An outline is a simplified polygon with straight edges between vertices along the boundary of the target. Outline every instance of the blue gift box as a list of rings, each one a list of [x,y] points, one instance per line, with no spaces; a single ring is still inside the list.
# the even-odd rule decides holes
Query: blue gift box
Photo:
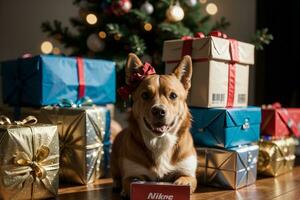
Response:
[[[59,103],[63,99],[68,99],[75,102],[79,97],[78,93],[79,91],[78,62],[77,64],[77,58],[47,55],[41,55],[30,58],[1,62],[2,68],[3,97],[4,103],[15,106],[39,106],[55,104]],[[91,98],[95,104],[100,105],[110,103],[114,103],[116,99],[116,74],[115,63],[111,61],[91,59],[83,59],[83,72],[84,86],[85,91],[84,96],[87,96]]]
[[[197,146],[210,147],[217,147],[228,148],[251,143],[259,140],[260,129],[261,115],[261,109],[258,107],[247,107],[243,108],[213,108],[209,109],[199,108],[191,108],[191,113],[193,117],[192,128],[191,130],[195,145]]]

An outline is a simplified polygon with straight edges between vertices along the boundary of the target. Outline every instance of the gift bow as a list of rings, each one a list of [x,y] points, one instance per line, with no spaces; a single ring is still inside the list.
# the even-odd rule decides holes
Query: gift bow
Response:
[[[82,97],[84,98],[80,98],[78,101],[74,102],[72,100],[68,99],[62,99],[60,103],[55,105],[56,106],[61,107],[65,107],[78,108],[84,106],[93,106],[94,104],[93,105],[93,100],[91,98],[87,97]]]
[[[35,177],[40,178],[38,179],[43,179],[46,177],[47,173],[47,172],[43,166],[43,163],[42,163],[49,155],[50,151],[48,147],[44,145],[42,145],[37,151],[37,152],[33,159],[30,159],[29,155],[27,153],[23,152],[17,152],[16,156],[15,157],[14,162],[16,165],[30,167]]]
[[[13,159],[13,165],[6,166],[6,170],[4,170],[3,182],[4,186],[10,188],[10,187],[15,188],[13,190],[22,190],[28,187],[27,184],[31,185],[31,190],[30,196],[32,200],[34,196],[34,183],[38,178],[51,193],[56,194],[55,189],[52,185],[51,181],[53,177],[49,178],[47,172],[48,171],[59,170],[59,165],[58,161],[59,155],[53,155],[49,156],[50,152],[49,148],[43,144],[37,151],[35,155],[30,159],[30,155],[23,151],[16,153]],[[33,176],[33,181],[28,177]],[[11,198],[14,199],[14,197]]]
[[[156,74],[154,67],[153,67],[148,63],[146,62],[143,66],[139,68],[137,72],[132,73],[127,84],[127,85],[124,86],[119,88],[118,90],[118,94],[124,99],[128,99],[129,95],[133,92],[134,89],[138,87],[138,86],[145,77]]]
[[[28,116],[21,121],[17,121],[11,122],[11,120],[7,117],[3,115],[1,115],[0,118],[0,125],[33,125],[37,123],[37,118],[33,116]]]

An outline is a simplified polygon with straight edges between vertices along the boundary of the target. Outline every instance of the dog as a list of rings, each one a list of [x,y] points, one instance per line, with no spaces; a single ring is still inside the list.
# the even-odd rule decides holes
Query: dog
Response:
[[[196,152],[193,145],[193,140],[189,130],[191,125],[191,116],[186,101],[189,90],[191,86],[192,66],[192,62],[190,56],[184,56],[178,65],[174,69],[172,74],[166,75],[161,75],[153,74],[144,76],[134,88],[130,88],[133,102],[128,121],[129,123],[128,127],[120,132],[113,143],[111,155],[111,171],[113,180],[114,188],[122,188],[122,194],[126,196],[130,195],[130,184],[134,181],[154,181],[173,182],[178,185],[190,185],[190,190],[192,194],[195,190],[197,185],[196,175],[197,161]],[[139,71],[143,71],[145,66],[137,56],[131,53],[128,57],[125,70],[127,86],[132,84],[132,76]]]

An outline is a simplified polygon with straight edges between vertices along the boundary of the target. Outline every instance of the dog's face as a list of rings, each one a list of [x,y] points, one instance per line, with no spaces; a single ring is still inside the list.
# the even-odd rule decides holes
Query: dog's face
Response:
[[[190,81],[192,73],[192,64],[190,57],[186,56],[174,70],[172,74],[168,75],[150,75],[143,79],[139,86],[134,91],[132,95],[133,101],[133,114],[138,123],[141,130],[142,134],[149,134],[155,137],[162,137],[167,134],[171,134],[175,133],[188,113],[188,109],[186,103],[187,94],[190,87]],[[127,62],[126,71],[126,77],[129,78],[132,73],[140,67],[144,67],[142,63],[136,55],[130,54]]]

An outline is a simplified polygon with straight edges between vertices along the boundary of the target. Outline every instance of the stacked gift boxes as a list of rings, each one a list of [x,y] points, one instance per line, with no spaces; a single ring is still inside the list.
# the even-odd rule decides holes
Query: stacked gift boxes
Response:
[[[114,103],[116,98],[115,85],[116,78],[115,63],[110,61],[45,55],[28,58],[8,61],[1,63],[3,102],[7,105],[0,108],[0,114],[8,116],[9,118],[2,116],[1,129],[5,134],[0,134],[1,150],[0,154],[1,178],[0,198],[15,199],[24,194],[37,198],[54,196],[57,192],[58,176],[62,182],[84,184],[91,183],[107,173],[108,169],[110,144],[110,112],[105,105]],[[28,124],[27,120],[19,121],[29,115],[33,116],[41,125]],[[50,175],[48,171],[55,154],[55,160],[59,159],[59,171],[57,162]],[[21,191],[15,191],[13,185],[28,185]],[[38,160],[31,159],[39,159],[40,147],[48,155]],[[31,171],[37,173],[46,170],[48,175],[32,175]],[[9,151],[4,150],[2,143],[6,145],[12,144]],[[41,186],[31,185],[33,177]],[[17,172],[24,169],[27,173],[26,177]],[[7,181],[9,178],[16,179],[16,183]],[[27,130],[32,133],[29,135],[23,136]],[[11,172],[5,168],[14,167]],[[43,185],[46,190],[40,190]],[[9,160],[13,156],[15,161]],[[4,195],[13,195],[14,198]],[[32,191],[30,187],[36,187]],[[34,191],[45,191],[40,193]],[[35,162],[36,166],[31,164]]]
[[[300,108],[282,108],[279,103],[274,103],[273,105],[263,106],[262,111],[261,136],[261,141],[259,142],[260,152],[259,150],[258,169],[258,173],[267,176],[277,176],[292,171],[295,159],[295,147],[299,141],[294,138],[300,136]]]
[[[261,109],[257,107],[247,107],[248,101],[249,68],[254,62],[254,46],[249,44],[230,39],[224,34],[220,32],[213,32],[208,37],[201,33],[197,33],[194,37],[184,37],[180,40],[173,40],[164,42],[163,59],[166,63],[166,73],[170,73],[184,55],[191,55],[193,62],[193,74],[188,101],[193,119],[191,132],[194,140],[198,156],[198,171],[197,169],[198,182],[203,184],[227,188],[235,189],[249,185],[256,181],[257,169],[258,147],[256,143],[259,139],[261,116]]]

